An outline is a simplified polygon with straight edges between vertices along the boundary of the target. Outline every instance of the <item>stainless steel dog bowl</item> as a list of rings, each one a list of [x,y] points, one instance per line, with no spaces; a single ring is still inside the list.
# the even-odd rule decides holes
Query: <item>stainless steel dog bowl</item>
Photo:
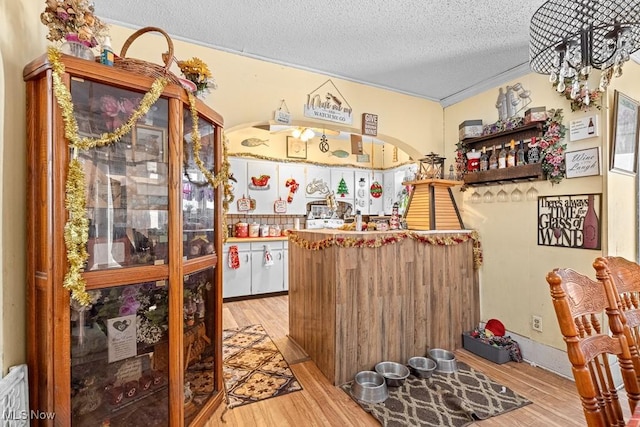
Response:
[[[437,363],[436,371],[444,373],[451,373],[457,371],[457,364],[454,353],[450,351],[436,348],[429,350],[429,357],[433,359]]]
[[[427,378],[431,377],[432,373],[436,369],[437,363],[432,359],[425,357],[413,357],[408,360],[408,364],[410,369],[414,375],[419,378]]]
[[[410,372],[406,366],[399,363],[389,361],[381,362],[375,365],[375,370],[376,372],[384,376],[388,387],[397,387],[403,384],[405,379],[409,376]]]
[[[388,397],[388,389],[384,377],[379,373],[371,371],[362,371],[356,374],[351,390],[352,395],[358,400],[370,403],[380,403],[385,401]]]

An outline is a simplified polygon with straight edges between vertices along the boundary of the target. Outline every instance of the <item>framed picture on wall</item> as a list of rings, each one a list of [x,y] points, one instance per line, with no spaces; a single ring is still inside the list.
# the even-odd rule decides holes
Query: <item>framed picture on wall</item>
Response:
[[[168,153],[167,150],[167,142],[164,128],[150,126],[138,124],[135,128],[134,139],[134,161],[152,161],[167,162]]]
[[[627,96],[616,90],[614,94],[613,119],[612,121],[613,129],[611,165],[611,170],[614,171],[629,174],[634,174],[637,172],[638,128],[638,116],[639,102]]]
[[[287,150],[286,154],[288,158],[307,159],[307,145],[306,141],[302,141],[301,139],[291,136],[287,136],[287,144],[286,148]]]

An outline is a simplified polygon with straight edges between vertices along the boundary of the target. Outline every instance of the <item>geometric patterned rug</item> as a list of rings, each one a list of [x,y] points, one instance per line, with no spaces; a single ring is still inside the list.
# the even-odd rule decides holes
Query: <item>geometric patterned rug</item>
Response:
[[[385,427],[406,426],[431,426],[435,427],[450,426],[459,427],[522,407],[532,402],[518,395],[511,390],[493,381],[480,372],[457,360],[458,371],[450,374],[434,372],[429,379],[421,379],[410,375],[401,387],[389,387],[389,398],[383,403],[375,404],[359,401],[351,395],[351,381],[341,386],[365,411],[370,413]]]
[[[302,390],[301,386],[281,354],[261,325],[257,324],[235,329],[227,329],[223,331],[223,375],[227,400],[227,409],[282,395],[295,391]]]

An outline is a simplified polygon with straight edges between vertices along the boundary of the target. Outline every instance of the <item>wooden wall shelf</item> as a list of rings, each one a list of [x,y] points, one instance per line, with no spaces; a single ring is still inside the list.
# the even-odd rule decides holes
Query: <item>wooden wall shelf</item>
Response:
[[[541,180],[545,179],[541,163],[534,163],[514,167],[477,172],[466,173],[463,178],[465,185],[470,186],[498,184],[509,182]],[[544,122],[534,122],[517,128],[475,138],[468,138],[462,141],[469,150],[481,151],[483,147],[487,147],[489,153],[494,145],[498,151],[503,144],[508,145],[512,139],[516,141],[517,145],[521,141],[526,141],[534,137],[538,138],[542,137]],[[523,148],[528,152],[528,145],[524,144]]]
[[[487,185],[494,184],[501,184],[506,182],[529,181],[545,179],[542,170],[541,163],[534,163],[521,166],[513,167],[502,169],[497,169],[479,172],[473,172],[465,174],[464,179],[464,183],[469,186]]]
[[[506,145],[513,139],[517,142],[521,140],[526,140],[532,137],[542,137],[542,128],[545,122],[534,122],[517,128],[475,138],[467,138],[462,141],[470,150],[473,149],[480,151],[484,145],[488,149],[493,145],[500,146],[504,143]]]

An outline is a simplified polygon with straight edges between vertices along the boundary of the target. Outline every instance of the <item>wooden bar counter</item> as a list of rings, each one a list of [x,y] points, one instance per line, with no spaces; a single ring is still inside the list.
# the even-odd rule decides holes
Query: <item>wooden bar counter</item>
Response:
[[[442,348],[450,350],[461,347],[461,333],[474,328],[479,320],[479,292],[477,272],[474,267],[472,231],[420,231],[358,232],[325,229],[293,231],[289,236],[289,334],[307,353],[327,378],[336,386],[352,380],[358,371],[373,369],[377,362],[394,361],[406,364],[409,357],[426,355],[430,348]]]

